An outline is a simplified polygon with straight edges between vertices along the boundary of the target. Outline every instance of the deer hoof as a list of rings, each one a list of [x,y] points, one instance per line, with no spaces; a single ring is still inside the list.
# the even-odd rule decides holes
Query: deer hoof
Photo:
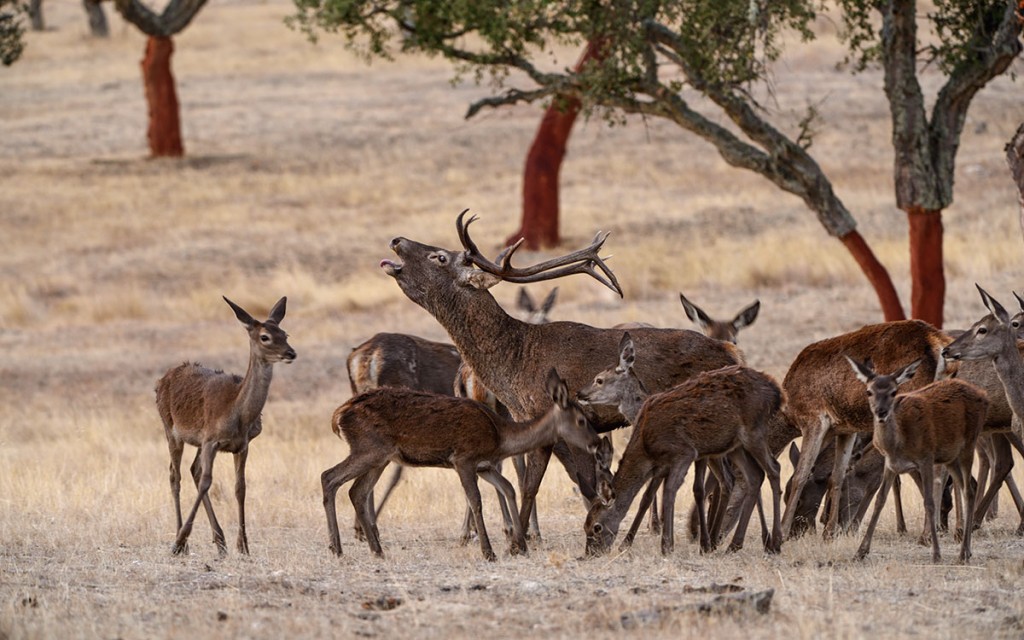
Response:
[[[189,548],[187,542],[180,543],[175,543],[172,549],[172,555],[183,555],[189,553]]]

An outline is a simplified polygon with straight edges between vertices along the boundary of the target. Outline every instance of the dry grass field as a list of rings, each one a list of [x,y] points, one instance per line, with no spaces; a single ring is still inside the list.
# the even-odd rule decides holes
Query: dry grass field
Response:
[[[765,557],[752,535],[741,553],[703,556],[686,540],[666,559],[648,533],[627,553],[582,560],[584,508],[557,462],[550,467],[538,503],[545,539],[524,558],[508,557],[489,488],[484,499],[499,561],[483,562],[478,547],[456,545],[464,501],[453,472],[412,470],[380,523],[387,559],[377,560],[351,534],[347,488],[338,499],[345,555],[339,560],[328,553],[318,474],[347,454],[328,426],[332,410],[350,396],[343,362],[351,347],[379,330],[403,331],[441,340],[446,335],[427,313],[407,300],[377,266],[394,235],[454,248],[456,213],[467,206],[480,216],[474,238],[490,253],[518,220],[521,164],[540,115],[537,107],[506,109],[463,121],[464,108],[487,88],[450,83],[450,68],[441,61],[408,59],[365,66],[328,35],[315,47],[281,23],[291,9],[287,0],[213,2],[177,40],[176,67],[187,158],[146,160],[146,111],[138,68],[144,40],[114,14],[110,40],[91,40],[79,2],[46,0],[49,31],[29,34],[25,57],[0,77],[0,638],[303,637],[721,636],[726,637],[1019,637],[1024,635],[1024,541],[1012,535],[1018,521],[1005,495],[1001,515],[976,536],[973,565],[955,566],[955,541],[943,535],[944,563],[931,565],[928,550],[897,534],[886,512],[868,561],[852,562],[857,536],[826,544],[814,536],[787,543],[779,557]],[[613,231],[606,248],[627,295],[620,301],[586,277],[565,279],[553,317],[606,326],[631,319],[687,327],[676,292],[723,316],[760,297],[762,317],[740,337],[750,363],[779,377],[807,343],[880,320],[876,301],[840,244],[827,237],[803,203],[723,163],[709,146],[664,122],[631,120],[623,127],[580,121],[563,172],[565,250],[583,245],[599,228]],[[153,401],[153,385],[164,370],[187,359],[244,373],[247,340],[221,294],[262,315],[283,294],[296,363],[278,367],[248,469],[249,558],[233,552],[236,525],[230,456],[218,457],[212,495],[232,549],[219,558],[200,513],[187,557],[172,557],[173,525],[165,442]],[[906,221],[893,206],[888,118],[878,75],[837,72],[838,46],[829,39],[795,51],[777,69],[778,121],[792,128],[807,103],[818,103],[824,119],[813,150],[907,298]],[[984,311],[973,288],[976,281],[1005,300],[1024,287],[1014,192],[1001,151],[1023,116],[1020,85],[1000,78],[973,105],[959,155],[956,203],[946,213],[950,327],[964,327]],[[701,613],[692,606],[714,599],[718,584],[775,593],[769,613]],[[912,530],[923,520],[916,492],[904,490]],[[509,308],[518,289],[506,283],[493,292]],[[195,491],[185,482],[182,501],[190,505]]]

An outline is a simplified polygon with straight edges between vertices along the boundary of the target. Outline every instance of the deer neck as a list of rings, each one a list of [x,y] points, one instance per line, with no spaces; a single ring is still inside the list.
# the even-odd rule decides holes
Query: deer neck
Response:
[[[522,422],[508,421],[500,431],[500,443],[499,450],[501,458],[522,454],[539,448],[553,445],[558,440],[557,420],[554,414],[557,409],[553,408],[538,419]]]
[[[635,426],[637,417],[642,406],[648,395],[637,380],[637,384],[624,395],[618,406],[620,412],[630,424]]]
[[[901,450],[902,438],[899,430],[897,424],[896,416],[898,405],[895,405],[885,421],[880,421],[876,416],[874,419],[874,431],[873,438],[882,452],[888,455],[896,451]]]
[[[260,415],[267,399],[273,371],[273,366],[260,357],[257,350],[257,346],[253,344],[251,348],[248,370],[240,386],[236,402],[236,409],[240,422],[245,425],[253,423]]]
[[[456,287],[454,293],[431,301],[426,308],[445,329],[462,356],[480,379],[501,401],[512,409],[515,403],[508,398],[511,382],[521,369],[527,333],[530,326],[509,316],[487,291]]]
[[[999,354],[992,359],[993,366],[1004,388],[1008,402],[1013,412],[1020,420],[1024,420],[1024,359],[1017,347],[1015,338],[1005,342]]]

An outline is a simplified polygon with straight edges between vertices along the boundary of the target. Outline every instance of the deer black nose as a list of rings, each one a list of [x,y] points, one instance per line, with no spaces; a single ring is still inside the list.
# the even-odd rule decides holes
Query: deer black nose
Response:
[[[288,349],[285,353],[285,359],[289,360],[290,361],[295,359],[297,355],[294,349]]]
[[[389,246],[393,251],[398,245],[402,239],[401,237],[395,237],[389,242]]]

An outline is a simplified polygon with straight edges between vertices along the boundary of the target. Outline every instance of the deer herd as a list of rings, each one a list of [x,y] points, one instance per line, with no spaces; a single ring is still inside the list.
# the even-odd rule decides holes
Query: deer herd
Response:
[[[874,496],[875,505],[856,558],[865,558],[888,493],[895,494],[898,528],[903,527],[898,474],[909,474],[923,498],[925,522],[920,542],[931,545],[933,562],[940,559],[937,530],[944,517],[942,494],[952,488],[962,564],[970,561],[972,531],[984,522],[1005,483],[1024,522],[1024,504],[1010,474],[1013,447],[1021,450],[1021,418],[1024,414],[1024,298],[1014,292],[1020,311],[1014,315],[978,286],[987,314],[966,331],[946,333],[916,319],[871,325],[808,345],[795,358],[782,382],[746,366],[736,333],[755,321],[761,304],[756,301],[727,322],[716,321],[680,293],[685,313],[702,331],[657,328],[640,322],[606,328],[548,319],[556,292],[538,306],[523,288],[519,302],[524,320],[508,315],[488,290],[501,281],[524,284],[586,273],[621,296],[619,282],[599,254],[608,234],[598,234],[589,247],[524,268],[511,266],[519,241],[490,261],[476,248],[464,210],[455,221],[462,250],[447,250],[397,236],[389,244],[396,257],[379,263],[407,297],[430,313],[450,335],[452,345],[399,333],[379,333],[353,349],[346,362],[353,396],[333,413],[331,427],[348,444],[349,456],[320,475],[330,551],[342,555],[336,492],[349,481],[357,537],[364,538],[375,555],[384,556],[377,520],[405,465],[451,468],[458,474],[467,504],[462,543],[477,537],[485,559],[496,559],[485,525],[477,477],[496,488],[510,555],[526,554],[529,539],[540,540],[535,498],[553,453],[589,507],[583,520],[586,555],[608,553],[636,496],[643,492],[623,549],[633,540],[648,508],[664,554],[673,552],[676,494],[693,468],[693,533],[703,552],[710,552],[735,528],[729,550],[741,549],[750,517],[757,509],[765,551],[779,554],[783,541],[812,527],[824,497],[824,537],[855,531]],[[281,326],[287,300],[281,297],[262,323],[225,297],[249,336],[250,362],[244,377],[188,363],[169,369],[156,385],[156,400],[170,451],[170,482],[177,524],[173,553],[183,554],[200,504],[205,508],[219,552],[227,550],[209,495],[214,457],[220,450],[234,454],[239,522],[237,550],[247,554],[244,475],[249,443],[262,431],[261,416],[276,363],[297,358]],[[185,443],[198,449],[190,470],[199,494],[183,522],[180,502],[180,465]],[[628,426],[633,428],[616,470],[610,431]],[[788,445],[795,470],[783,493],[778,457]],[[374,500],[374,488],[389,463],[395,468],[380,501]],[[501,471],[506,457],[514,460],[519,494]],[[771,522],[766,519],[761,486],[767,476],[771,497]],[[976,476],[971,476],[976,451],[980,460]]]

